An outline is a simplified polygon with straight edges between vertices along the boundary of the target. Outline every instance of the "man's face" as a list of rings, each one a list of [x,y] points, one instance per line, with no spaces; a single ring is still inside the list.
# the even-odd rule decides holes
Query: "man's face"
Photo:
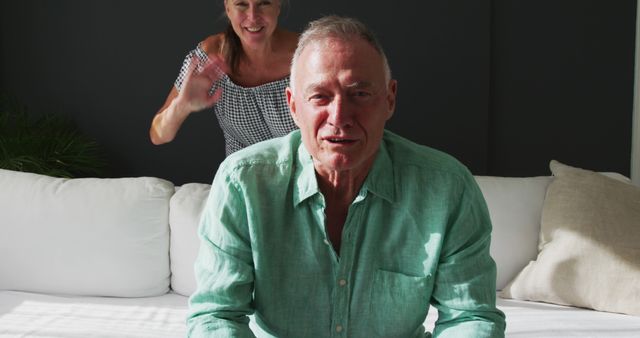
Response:
[[[386,81],[382,56],[366,41],[356,37],[346,41],[335,38],[330,38],[308,45],[302,52],[297,61],[293,80],[294,88],[287,88],[287,98],[294,121],[300,129],[304,145],[313,158],[316,170],[320,173],[340,171],[367,172],[373,161],[382,138],[385,124],[392,114],[395,106],[396,80]]]

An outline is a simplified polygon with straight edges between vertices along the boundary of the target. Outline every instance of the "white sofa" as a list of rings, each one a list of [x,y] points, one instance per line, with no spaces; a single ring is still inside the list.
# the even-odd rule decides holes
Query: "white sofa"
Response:
[[[210,185],[191,183],[176,188],[171,182],[156,178],[83,179],[67,180],[32,174],[0,170],[0,337],[184,337],[188,295],[196,288],[192,268],[199,243],[196,234],[199,217]],[[476,177],[488,203],[494,227],[491,252],[498,266],[497,287],[502,288],[530,261],[536,258],[542,207],[550,177],[507,178],[491,177]],[[533,302],[499,299],[497,304],[507,315],[507,337],[640,337],[640,317]],[[432,309],[425,323],[428,330],[432,327],[438,313]]]

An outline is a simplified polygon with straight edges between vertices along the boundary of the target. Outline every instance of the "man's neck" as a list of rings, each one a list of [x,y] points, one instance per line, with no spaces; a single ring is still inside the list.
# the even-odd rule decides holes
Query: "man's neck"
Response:
[[[340,255],[342,233],[348,214],[349,207],[355,198],[363,183],[366,176],[354,175],[349,172],[332,172],[331,175],[323,176],[317,173],[319,188],[325,198],[326,205],[325,208],[325,225],[328,237],[329,237],[336,253]]]
[[[326,229],[337,253],[339,254],[340,250],[342,230],[347,219],[349,208],[352,203],[359,192],[374,163],[375,157],[374,155],[360,164],[345,170],[337,170],[323,166],[321,162],[316,160],[313,163],[319,188],[325,199],[325,203]]]
[[[367,173],[363,172],[355,173],[351,171],[332,171],[322,174],[316,171],[320,190],[324,196],[328,204],[336,204],[343,206],[349,205],[355,198],[363,183]]]

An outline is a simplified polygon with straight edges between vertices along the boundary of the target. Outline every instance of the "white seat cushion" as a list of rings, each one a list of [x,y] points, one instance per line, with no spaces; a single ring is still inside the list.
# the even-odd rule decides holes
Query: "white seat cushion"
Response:
[[[14,171],[0,170],[0,225],[2,233],[0,237],[0,290],[13,290],[60,294],[96,296],[135,297],[159,295],[167,292],[169,288],[169,200],[174,191],[173,183],[156,178],[84,179],[64,179]]]
[[[143,298],[65,297],[18,292],[0,291],[0,337],[48,337],[63,338],[68,337],[129,338],[169,338],[186,336],[186,317],[188,313],[187,298],[170,292],[162,296]],[[555,305],[523,301],[497,299],[498,308],[505,312],[507,320],[506,338],[541,338],[591,337],[606,338],[637,338],[640,331],[640,317],[629,316]],[[424,323],[427,330],[431,331],[437,318],[437,309],[432,307]],[[255,334],[260,331],[252,317],[249,326]]]
[[[498,290],[502,289],[506,284],[516,276],[520,270],[536,257],[542,208],[547,187],[551,181],[551,177],[531,177],[523,178],[476,176],[476,180],[484,196],[488,206],[493,227],[490,252],[497,265],[497,279],[496,286]]]
[[[76,338],[80,337],[95,338],[174,338],[186,336],[187,298],[173,293],[169,293],[153,297],[133,298],[59,296],[9,291],[0,291],[0,337]]]
[[[171,247],[170,246],[171,268],[172,273],[171,282],[172,290],[177,293],[185,296],[189,296],[195,291],[196,285],[194,273],[194,264],[200,244],[197,232],[201,215],[210,190],[210,185],[206,184],[190,183],[177,188],[175,195],[170,199],[170,209]]]

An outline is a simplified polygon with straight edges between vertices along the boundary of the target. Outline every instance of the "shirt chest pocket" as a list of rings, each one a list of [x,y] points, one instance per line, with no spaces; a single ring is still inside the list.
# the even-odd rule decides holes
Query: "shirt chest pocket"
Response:
[[[414,332],[424,321],[428,311],[432,280],[430,275],[423,277],[410,276],[405,274],[383,270],[376,270],[371,291],[370,313],[371,325],[375,333],[381,337],[405,337]]]

